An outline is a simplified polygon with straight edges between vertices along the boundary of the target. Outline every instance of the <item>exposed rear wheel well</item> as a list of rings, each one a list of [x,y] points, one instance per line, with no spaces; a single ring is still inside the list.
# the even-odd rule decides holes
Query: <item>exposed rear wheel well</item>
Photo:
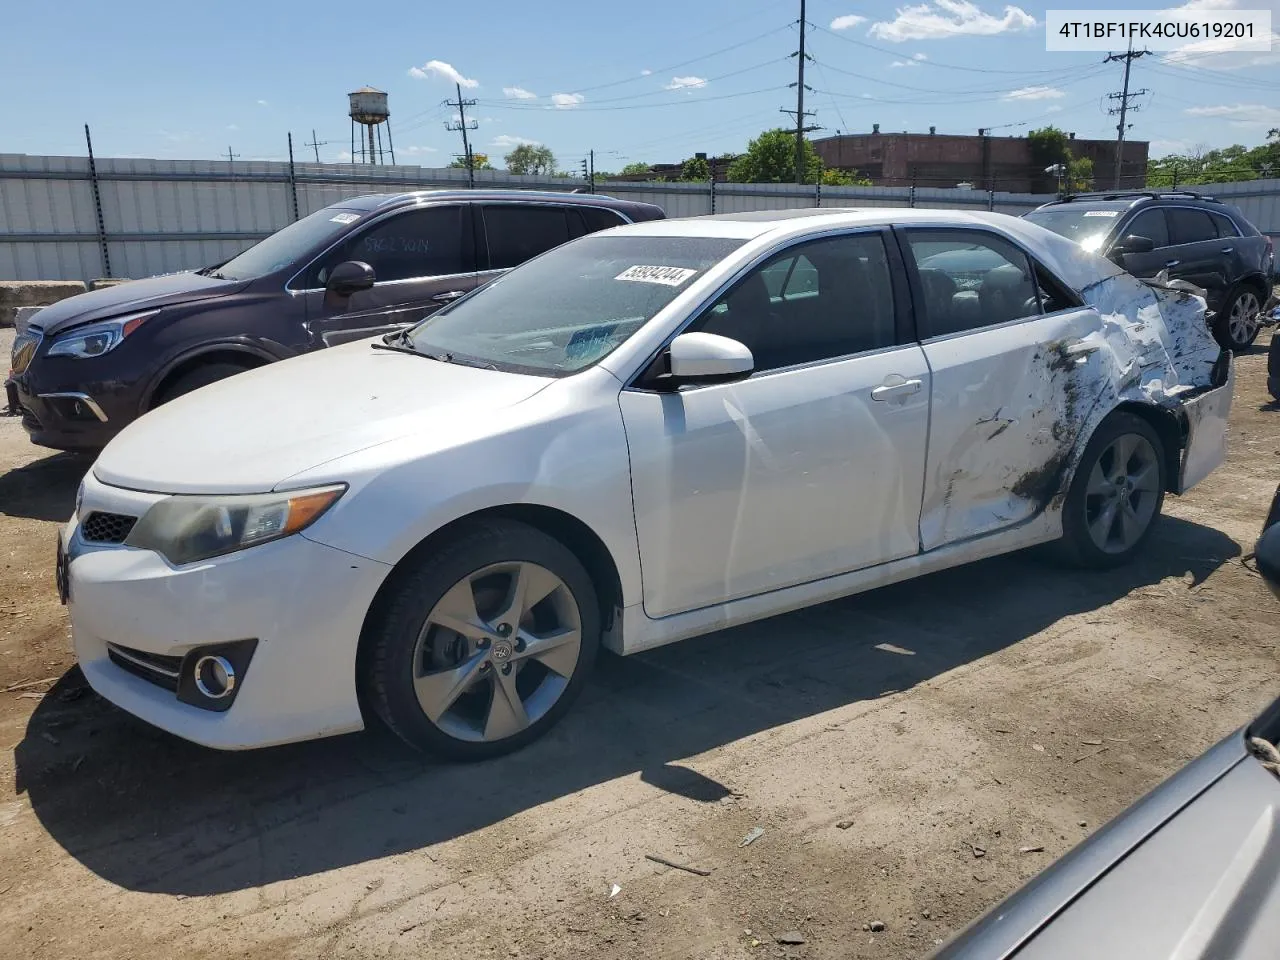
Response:
[[[1139,417],[1147,422],[1157,432],[1162,444],[1165,462],[1166,491],[1176,493],[1181,471],[1181,454],[1186,441],[1186,428],[1184,420],[1175,413],[1150,404],[1128,401],[1118,405],[1112,415],[1116,412],[1123,412]]]
[[[147,410],[156,406],[165,396],[172,386],[188,374],[202,366],[215,365],[228,365],[237,366],[247,370],[265,365],[269,361],[253,353],[239,350],[216,350],[196,355],[180,363],[166,373],[162,381],[152,390],[147,402]]]

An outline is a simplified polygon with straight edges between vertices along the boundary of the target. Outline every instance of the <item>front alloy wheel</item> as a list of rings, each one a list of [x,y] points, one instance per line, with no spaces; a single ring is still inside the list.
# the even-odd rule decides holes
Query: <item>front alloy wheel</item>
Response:
[[[490,520],[471,523],[442,544],[431,544],[406,560],[388,583],[370,615],[362,641],[360,667],[363,700],[392,731],[417,748],[461,759],[480,759],[515,749],[543,734],[566,711],[580,691],[596,655],[600,637],[598,603],[591,578],[575,555],[563,544],[537,529],[509,520]]]
[[[575,672],[582,644],[581,618],[578,605],[567,585],[555,574],[532,561],[492,564],[462,578],[436,603],[421,630],[413,656],[415,694],[423,712],[440,730],[461,741],[494,742],[520,733],[545,716],[563,694]]]

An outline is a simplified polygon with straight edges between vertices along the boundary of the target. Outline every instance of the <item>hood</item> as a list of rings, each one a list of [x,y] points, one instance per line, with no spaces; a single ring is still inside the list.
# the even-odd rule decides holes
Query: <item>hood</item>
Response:
[[[258,368],[201,389],[155,409],[128,426],[109,443],[93,467],[94,476],[106,484],[161,493],[243,493],[267,491],[300,472],[384,442],[435,429],[464,434],[491,422],[494,414],[527,400],[554,380],[471,367],[371,348],[370,341],[360,341]]]
[[[92,321],[103,320],[126,313],[219,296],[238,291],[247,281],[221,280],[189,272],[137,280],[80,294],[43,308],[33,317],[31,324],[41,328],[46,334],[55,333],[71,326]]]

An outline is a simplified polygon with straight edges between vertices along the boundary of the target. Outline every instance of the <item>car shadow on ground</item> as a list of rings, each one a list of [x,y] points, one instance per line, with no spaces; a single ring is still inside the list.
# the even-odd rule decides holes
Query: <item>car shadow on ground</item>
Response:
[[[92,465],[92,458],[81,454],[59,453],[0,474],[0,514],[14,517],[59,522],[67,520],[73,512],[78,485]]]
[[[1224,533],[1165,517],[1139,561],[1111,572],[1079,572],[1029,560],[1026,553],[990,560],[627,658],[604,657],[582,700],[550,735],[515,755],[463,766],[422,760],[384,736],[360,735],[248,753],[219,753],[191,745],[146,726],[86,691],[78,670],[70,671],[39,705],[16,752],[17,790],[28,793],[33,811],[56,842],[95,874],[131,890],[196,896],[238,890],[429,847],[611,779],[635,774],[653,788],[712,803],[733,789],[683,765],[683,759],[801,718],[899,691],[1023,640],[1064,617],[1103,607],[1133,590],[1191,570],[1197,583],[1241,551]]]

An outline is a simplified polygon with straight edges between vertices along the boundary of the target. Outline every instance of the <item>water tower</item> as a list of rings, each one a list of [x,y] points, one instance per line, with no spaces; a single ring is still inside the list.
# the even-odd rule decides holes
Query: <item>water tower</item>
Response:
[[[367,86],[348,94],[349,100],[349,116],[351,120],[351,162],[378,164],[384,163],[384,153],[381,140],[381,127],[385,124],[388,132],[387,142],[392,164],[395,164],[389,117],[388,97],[386,92]],[[357,135],[357,124],[365,127],[367,132]]]

